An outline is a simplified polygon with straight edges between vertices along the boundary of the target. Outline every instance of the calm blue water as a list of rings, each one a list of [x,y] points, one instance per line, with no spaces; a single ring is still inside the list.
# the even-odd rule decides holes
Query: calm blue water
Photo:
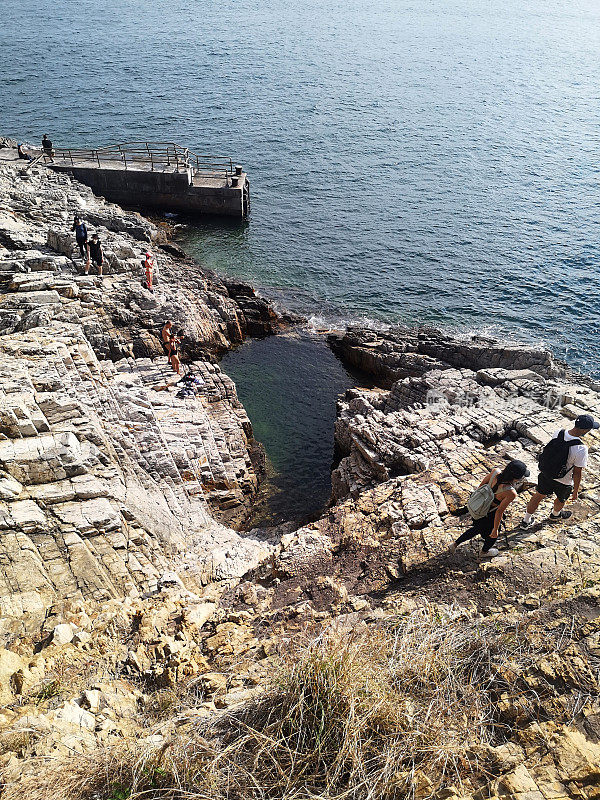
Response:
[[[252,217],[248,227],[201,226],[187,233],[187,246],[214,268],[242,276],[279,293],[289,305],[319,316],[431,322],[458,328],[491,329],[545,341],[574,364],[595,372],[599,306],[600,216],[600,2],[593,0],[309,0],[297,4],[281,0],[111,0],[97,1],[3,0],[0,33],[0,129],[35,142],[46,131],[56,143],[79,145],[148,138],[177,140],[201,151],[231,154],[249,170],[252,182]]]

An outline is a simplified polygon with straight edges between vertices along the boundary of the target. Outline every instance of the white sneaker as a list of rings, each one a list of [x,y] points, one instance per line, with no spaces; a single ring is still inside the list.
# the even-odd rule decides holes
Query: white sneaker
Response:
[[[528,521],[527,522],[524,518],[519,525],[519,529],[526,530],[532,527],[535,523],[535,518],[533,517]]]
[[[497,556],[501,553],[498,549],[494,548],[490,548],[487,552],[482,552],[482,557],[493,557]]]

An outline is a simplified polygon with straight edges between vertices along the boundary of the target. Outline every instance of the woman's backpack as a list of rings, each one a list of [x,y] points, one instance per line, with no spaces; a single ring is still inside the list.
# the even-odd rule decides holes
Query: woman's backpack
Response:
[[[470,496],[467,501],[466,506],[469,513],[473,520],[481,519],[488,515],[495,498],[495,493],[489,483],[478,487]]]

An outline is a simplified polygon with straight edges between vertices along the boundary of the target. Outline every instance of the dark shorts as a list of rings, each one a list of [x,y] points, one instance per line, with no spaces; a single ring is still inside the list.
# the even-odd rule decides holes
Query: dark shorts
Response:
[[[547,477],[541,473],[540,473],[538,478],[537,491],[544,496],[548,496],[555,494],[557,498],[560,502],[566,502],[570,496],[573,490],[573,486],[571,484],[567,485]]]

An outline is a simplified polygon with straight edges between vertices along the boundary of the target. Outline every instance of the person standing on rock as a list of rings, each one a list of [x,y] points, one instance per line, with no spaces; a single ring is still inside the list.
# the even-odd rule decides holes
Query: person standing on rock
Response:
[[[47,134],[44,134],[42,140],[42,150],[45,157],[49,159],[53,164],[54,160],[53,158],[54,152],[52,143]]]
[[[97,267],[99,276],[103,277],[103,262],[104,256],[101,242],[97,233],[94,233],[91,238],[87,247],[88,257],[85,269],[85,275],[89,274],[90,267],[90,263],[92,263]]]
[[[180,363],[178,346],[180,342],[180,338],[174,332],[170,334],[168,346],[168,359],[174,372],[180,375]]]
[[[149,291],[153,292],[153,273],[155,264],[154,259],[151,252],[147,251],[145,255],[144,267],[145,271],[146,287]]]
[[[489,506],[485,514],[479,518],[473,519],[473,523],[450,547],[450,552],[454,553],[459,545],[479,535],[483,538],[482,556],[493,557],[500,553],[494,546],[496,542],[506,509],[517,497],[517,487],[530,473],[525,463],[519,460],[512,460],[503,470],[495,469],[486,475],[480,484],[477,493],[483,487],[489,487]]]
[[[161,332],[161,338],[168,352],[168,347],[169,341],[171,334],[171,329],[174,323],[169,319],[164,325]]]
[[[81,256],[82,259],[86,259],[88,246],[88,233],[86,225],[79,215],[76,215],[72,227],[72,231],[74,231],[77,244],[80,250]]]
[[[568,499],[577,501],[583,471],[588,461],[588,447],[580,440],[592,430],[600,428],[600,424],[590,414],[582,414],[575,419],[574,427],[568,431],[564,429],[559,430],[545,447],[539,458],[539,474],[536,492],[531,496],[520,528],[527,529],[534,524],[533,515],[544,498],[555,495],[553,509],[549,516],[550,521],[566,520],[572,516],[572,512],[563,508]]]

